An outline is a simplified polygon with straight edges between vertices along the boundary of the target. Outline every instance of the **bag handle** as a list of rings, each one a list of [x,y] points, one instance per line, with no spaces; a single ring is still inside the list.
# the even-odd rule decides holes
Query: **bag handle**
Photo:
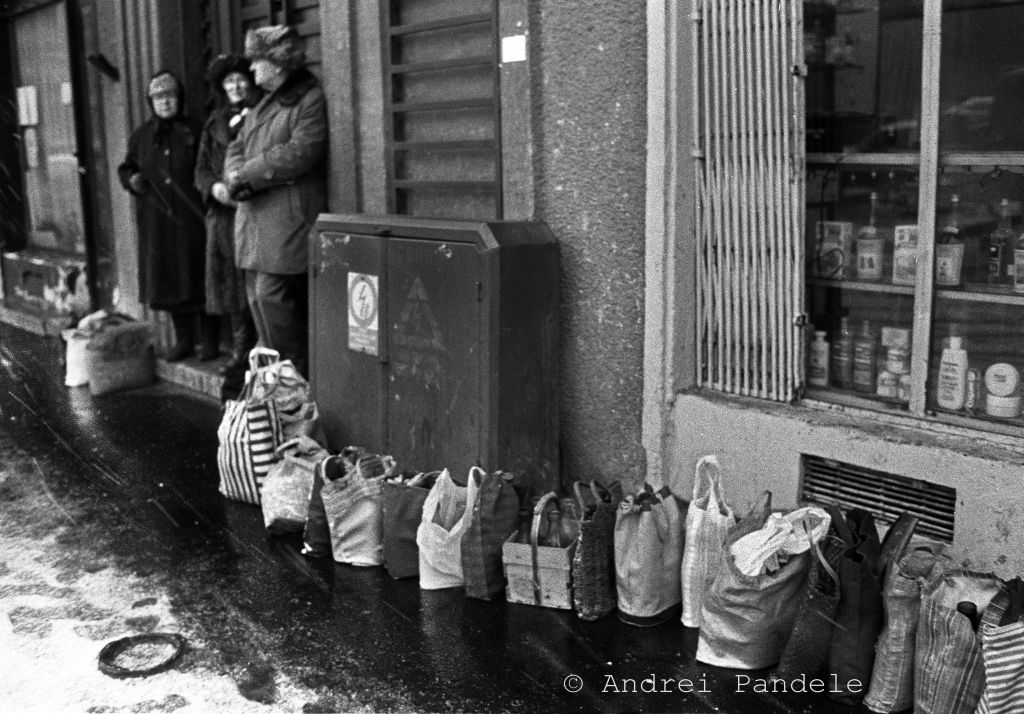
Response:
[[[557,509],[559,503],[556,493],[552,491],[547,493],[539,499],[534,508],[530,536],[532,570],[534,597],[534,604],[539,606],[541,602],[541,590],[539,577],[538,546],[540,523],[545,509],[550,502],[554,501]]]
[[[251,349],[249,353],[249,359],[250,371],[255,374],[261,365],[260,362],[261,358],[266,358],[266,362],[265,366],[276,363],[280,361],[280,353],[270,348],[256,346]]]
[[[706,495],[711,498],[716,486],[720,482],[721,468],[717,456],[712,454],[703,456],[697,463],[695,467],[695,474],[693,486],[692,501],[697,503]]]
[[[825,506],[832,519],[832,523],[840,537],[848,549],[857,546],[857,541],[842,512],[836,503],[832,503]]]
[[[591,508],[596,508],[597,503],[602,502],[595,492],[594,481],[590,481],[590,494],[595,502],[592,506],[585,495],[588,492],[584,488],[583,482],[577,480],[573,485],[573,489],[575,497],[580,509],[580,513],[585,515]]]

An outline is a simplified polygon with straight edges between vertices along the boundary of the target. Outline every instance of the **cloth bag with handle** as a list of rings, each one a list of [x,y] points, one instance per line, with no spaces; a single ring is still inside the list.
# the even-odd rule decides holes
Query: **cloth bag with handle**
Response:
[[[723,547],[729,529],[736,521],[732,510],[725,501],[722,484],[722,471],[716,455],[709,455],[701,458],[695,468],[693,496],[686,513],[684,546],[681,570],[682,604],[682,623],[688,627],[699,627],[701,603],[720,562]]]
[[[678,500],[666,486],[655,492],[648,484],[642,491],[628,496],[619,504],[614,531],[614,545],[618,617],[625,623],[638,626],[653,626],[677,616],[681,600],[681,586],[680,577],[684,535],[682,515]]]
[[[273,534],[281,534],[289,532],[301,532],[305,526],[316,465],[330,455],[319,443],[307,436],[299,436],[280,445],[276,451],[280,458],[270,469],[264,481],[261,496],[261,506],[267,531]]]
[[[792,629],[801,601],[800,594],[805,584],[809,568],[811,539],[805,534],[793,539],[799,543],[794,548],[806,548],[801,552],[791,552],[784,560],[767,550],[770,540],[754,551],[759,558],[779,564],[777,568],[751,576],[742,571],[733,547],[747,537],[764,532],[768,528],[771,514],[771,493],[765,491],[747,515],[730,530],[717,573],[703,600],[696,660],[710,665],[740,669],[759,669],[777,664]],[[814,527],[824,532],[827,527],[827,519],[819,519]],[[745,554],[740,563],[749,558]]]
[[[505,540],[517,530],[520,504],[518,496],[513,487],[513,474],[501,472],[487,473],[475,465],[470,471],[468,479],[477,483],[477,493],[470,522],[461,538],[461,553],[466,597],[489,600],[505,595],[505,579],[502,562],[502,551]]]
[[[441,472],[424,502],[416,539],[419,556],[420,588],[426,590],[432,590],[463,586],[464,582],[461,551],[461,539],[471,520],[477,496],[477,485],[475,479],[469,479],[465,487],[455,484],[446,468]]]
[[[914,700],[915,714],[973,714],[978,706],[985,687],[985,676],[980,639],[969,620],[955,608],[960,601],[969,601],[975,604],[981,620],[980,630],[999,623],[1004,612],[1006,600],[996,596],[1005,589],[1003,582],[994,574],[956,568],[934,573],[922,590],[918,626],[915,643]]]
[[[871,711],[886,714],[904,711],[913,707],[914,668],[922,584],[927,581],[938,561],[940,550],[938,546],[926,545],[907,553],[888,569],[883,586],[883,601],[886,617],[878,642],[870,686],[864,700],[864,706]]]
[[[422,518],[423,505],[435,480],[441,472],[436,471],[425,473],[402,475],[384,480],[382,495],[383,531],[383,548],[384,566],[389,575],[395,579],[415,577],[419,574],[419,557],[416,542],[417,530]]]
[[[322,481],[321,493],[330,533],[333,557],[336,562],[359,566],[374,566],[383,564],[382,484],[389,470],[394,470],[394,464],[390,457],[381,457],[351,448],[340,456],[327,458],[318,465],[318,476]]]
[[[976,714],[1017,714],[1024,711],[1024,583],[1019,576],[1006,583],[1006,588],[993,598],[993,605],[1004,611],[998,623],[992,623],[980,628],[982,657],[986,679],[984,691]]]
[[[579,533],[572,563],[573,597],[574,609],[582,620],[595,620],[612,612],[616,607],[614,536],[617,508],[622,499],[622,488],[617,480],[605,487],[593,479],[588,485],[578,481],[574,483],[574,491],[580,511]]]

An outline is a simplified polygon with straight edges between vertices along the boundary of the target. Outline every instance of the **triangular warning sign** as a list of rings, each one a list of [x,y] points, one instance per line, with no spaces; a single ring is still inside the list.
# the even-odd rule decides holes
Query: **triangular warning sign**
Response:
[[[420,278],[416,276],[411,287],[402,310],[396,330],[406,336],[413,338],[419,343],[441,351],[445,349],[438,323],[430,306],[426,291]]]

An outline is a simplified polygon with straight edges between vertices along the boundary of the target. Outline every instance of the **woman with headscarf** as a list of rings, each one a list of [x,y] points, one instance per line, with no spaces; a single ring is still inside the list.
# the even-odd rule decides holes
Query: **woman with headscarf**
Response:
[[[308,330],[307,321],[307,238],[319,213],[326,209],[326,172],[327,120],[324,96],[317,78],[306,69],[305,43],[292,27],[279,25],[250,30],[245,39],[245,55],[251,59],[256,84],[268,93],[248,115],[237,139],[229,146],[224,171],[231,196],[240,202],[236,217],[236,264],[246,271],[246,293],[262,345],[277,350],[283,359],[291,359],[303,374],[306,370]]]
[[[234,225],[237,202],[232,199],[224,180],[224,162],[227,146],[237,137],[246,116],[263,95],[255,85],[249,61],[238,55],[219,55],[208,66],[207,79],[220,99],[220,106],[211,113],[203,127],[195,173],[195,186],[207,205],[206,218],[207,243],[206,256],[206,312],[212,315],[227,315],[230,322],[232,338],[232,353],[230,359],[221,369],[222,375],[235,374],[245,369],[247,354],[256,342],[255,326],[247,304],[244,273],[236,267],[234,252]]]
[[[191,355],[200,341],[199,358],[206,361],[218,355],[218,325],[204,313],[204,262],[205,234],[202,200],[192,185],[200,133],[199,123],[184,115],[184,95],[181,81],[170,71],[159,71],[152,77],[146,93],[154,115],[130,135],[127,155],[117,171],[122,185],[136,197],[137,221],[139,238],[138,255],[139,300],[154,309],[168,311],[174,326],[176,345],[165,357],[169,361],[181,360]]]

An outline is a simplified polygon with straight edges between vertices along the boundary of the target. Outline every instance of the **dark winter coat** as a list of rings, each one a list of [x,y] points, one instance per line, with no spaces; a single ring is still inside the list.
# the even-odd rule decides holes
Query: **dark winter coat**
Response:
[[[167,122],[152,117],[130,135],[128,153],[117,171],[122,185],[137,197],[137,222],[139,238],[138,261],[139,300],[155,309],[190,311],[201,307],[204,300],[204,264],[205,236],[202,201],[192,185],[200,133],[198,123],[190,118],[179,117]],[[128,183],[133,173],[141,173],[146,181],[140,192],[135,192]]]
[[[301,274],[307,272],[307,238],[318,214],[326,209],[326,170],[327,120],[324,96],[317,79],[307,69],[300,69],[290,74],[283,85],[263,99],[248,115],[237,139],[228,146],[224,174],[237,173],[241,182],[249,185],[255,195],[241,203],[236,214],[235,253],[237,266],[249,270],[281,274]]]
[[[203,128],[195,170],[195,185],[206,205],[207,260],[206,271],[206,311],[211,314],[229,314],[246,310],[246,301],[244,280],[236,268],[234,256],[234,227],[236,208],[219,203],[211,193],[214,184],[223,180],[225,158],[227,147],[237,134],[237,129],[230,126],[231,118],[236,116],[236,127],[240,128],[242,121],[237,110],[225,105],[211,113]]]

